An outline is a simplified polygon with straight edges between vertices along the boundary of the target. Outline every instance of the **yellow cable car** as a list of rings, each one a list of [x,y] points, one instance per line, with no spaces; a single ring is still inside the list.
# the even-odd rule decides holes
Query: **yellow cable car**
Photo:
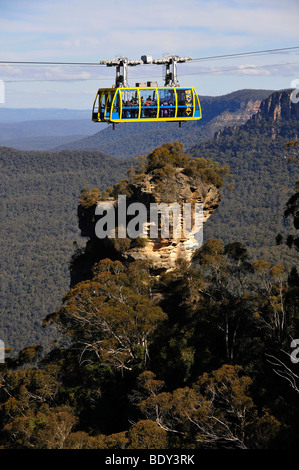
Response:
[[[118,123],[123,122],[180,121],[197,120],[202,117],[200,103],[199,99],[194,87],[138,87],[132,88],[121,88],[99,89],[94,102],[92,116],[92,121],[97,122]]]
[[[94,101],[92,113],[92,121],[97,122],[116,123],[141,122],[154,122],[158,121],[177,122],[199,120],[202,116],[200,102],[194,87],[180,87],[177,78],[177,63],[192,59],[188,57],[168,56],[162,59],[153,59],[149,56],[142,56],[140,61],[135,60],[131,61],[124,57],[115,59],[110,61],[101,61],[101,64],[111,67],[116,66],[116,80],[115,85],[111,88],[101,88],[98,90]],[[127,74],[128,66],[135,66],[139,64],[164,64],[166,67],[164,86],[159,87],[157,82],[137,83],[135,87],[128,87]]]

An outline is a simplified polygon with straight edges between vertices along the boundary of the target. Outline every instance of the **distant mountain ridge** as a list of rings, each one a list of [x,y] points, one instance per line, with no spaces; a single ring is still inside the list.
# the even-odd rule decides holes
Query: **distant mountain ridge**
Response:
[[[149,152],[166,141],[181,141],[187,145],[193,145],[199,141],[213,136],[214,132],[234,123],[239,125],[247,121],[253,113],[257,112],[260,102],[272,92],[268,90],[241,90],[218,97],[201,96],[201,103],[204,117],[201,121],[184,123],[181,129],[177,123],[145,123],[137,124],[133,123],[118,125],[115,131],[105,123],[92,123],[90,110],[48,109],[18,109],[0,108],[0,146],[6,146],[22,150],[49,150],[53,151],[69,149],[102,151],[117,157],[130,157]]]
[[[200,121],[183,123],[181,128],[175,123],[136,123],[118,124],[113,132],[112,125],[93,135],[75,142],[56,147],[52,150],[78,149],[93,150],[101,151],[117,157],[133,157],[139,154],[146,154],[164,142],[169,142],[178,141],[190,146],[195,144],[202,140],[212,137],[216,131],[232,124],[240,125],[247,121],[253,114],[257,112],[260,104],[263,99],[268,97],[272,92],[271,90],[240,90],[229,94],[217,97],[200,96],[203,117]]]
[[[23,150],[46,150],[62,144],[77,140],[93,134],[97,131],[104,128],[105,124],[98,126],[91,120],[91,112],[86,110],[48,109],[18,109],[0,108],[0,146],[5,146]]]
[[[77,135],[55,136],[44,136],[37,136],[18,138],[14,138],[6,140],[0,140],[0,147],[9,147],[18,150],[31,151],[50,150],[53,146],[53,144],[57,144],[61,145],[69,143],[79,139],[85,138],[87,135]]]
[[[0,123],[14,123],[28,121],[53,120],[88,119],[89,121],[91,114],[91,110],[62,109],[64,108],[9,108],[0,106]]]

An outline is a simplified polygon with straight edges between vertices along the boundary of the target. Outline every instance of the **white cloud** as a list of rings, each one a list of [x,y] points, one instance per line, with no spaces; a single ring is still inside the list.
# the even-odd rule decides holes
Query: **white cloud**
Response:
[[[243,75],[264,75],[268,76],[272,74],[271,73],[269,69],[263,68],[261,67],[260,69],[258,66],[250,64],[243,64],[245,65],[240,65],[238,68],[231,73],[235,73]],[[232,72],[227,72],[230,73]]]
[[[121,55],[138,59],[143,53],[159,57],[166,52],[184,55],[190,55],[194,58],[242,51],[279,48],[297,45],[298,37],[299,0],[263,0],[183,0],[153,0],[149,3],[130,0],[55,0],[50,2],[14,0],[0,0],[0,60],[72,61],[93,62]],[[295,62],[296,54],[277,55],[255,57],[247,66],[242,59],[217,61],[201,64],[202,75],[195,76],[196,64],[189,65],[194,81],[200,83],[210,80],[209,72],[224,79],[235,77],[230,86],[243,87],[242,78],[249,80],[270,80],[271,76],[295,76],[298,66],[270,67],[271,63],[285,62]],[[0,67],[0,79],[5,74],[6,79],[89,79],[98,78],[99,83],[94,86],[110,86],[114,80],[114,70],[103,68],[17,67]],[[139,68],[130,70],[131,84],[139,76],[148,74],[149,78],[162,77],[162,70]],[[79,86],[72,85],[72,89],[65,87],[66,93],[79,90]],[[183,80],[189,70],[187,66],[181,69]],[[46,85],[37,83],[35,89],[40,89]],[[94,82],[85,82],[90,90]],[[256,66],[267,65],[264,69]],[[223,83],[219,80],[220,89]]]
[[[256,46],[262,41],[267,43],[294,40],[298,38],[298,2],[289,1],[282,3],[267,0],[263,2],[236,0],[219,1],[187,0],[183,2],[176,0],[152,0],[150,4],[131,0],[122,1],[114,0],[72,0],[56,0],[45,3],[32,0],[26,12],[24,8],[18,18],[2,15],[0,22],[0,29],[2,33],[2,53],[9,52],[9,45],[5,40],[4,34],[22,34],[23,41],[19,38],[19,48],[15,42],[14,51],[18,50],[21,57],[55,58],[64,57],[92,60],[108,55],[113,56],[122,48],[124,54],[133,56],[140,52],[141,48],[146,52],[158,55],[169,48],[197,52],[208,50],[216,47],[222,51],[226,49]],[[38,43],[29,46],[27,51],[22,48],[22,43],[30,42],[35,35]]]

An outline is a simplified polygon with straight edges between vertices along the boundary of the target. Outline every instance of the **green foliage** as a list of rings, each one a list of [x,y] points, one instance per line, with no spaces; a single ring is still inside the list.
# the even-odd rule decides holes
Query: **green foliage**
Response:
[[[216,134],[214,138],[201,142],[186,149],[193,159],[210,159],[220,164],[223,169],[227,164],[233,176],[234,188],[223,187],[222,192],[221,203],[217,210],[204,226],[204,239],[219,238],[223,240],[225,244],[240,240],[245,242],[250,258],[267,258],[274,263],[279,257],[290,269],[294,262],[292,254],[287,247],[277,247],[276,242],[276,236],[279,232],[285,241],[290,232],[291,217],[284,218],[284,212],[287,202],[293,193],[293,189],[297,178],[297,166],[284,157],[286,152],[284,148],[285,144],[294,138],[299,129],[297,120],[283,120],[276,122],[265,119],[252,119],[245,124],[241,126],[228,127]]]
[[[87,360],[91,363],[97,361],[104,366],[113,367],[122,371],[137,368],[142,368],[148,360],[148,344],[151,336],[159,324],[166,316],[159,306],[154,307],[146,295],[138,292],[135,284],[131,285],[130,277],[126,273],[119,269],[119,262],[114,262],[118,265],[115,269],[112,265],[107,271],[107,261],[104,261],[104,266],[101,270],[101,261],[98,266],[94,278],[90,281],[83,282],[75,286],[64,299],[64,304],[55,314],[48,316],[47,322],[52,321],[64,328],[65,332],[70,336],[72,341],[81,351],[82,360]],[[144,276],[144,272],[141,265],[140,282],[148,282],[148,278]],[[137,280],[138,276],[139,263],[135,262],[134,267]]]
[[[168,449],[168,439],[167,432],[158,425],[155,421],[147,420],[140,420],[134,425],[130,428],[128,435],[130,441],[128,449]]]
[[[220,167],[219,163],[215,162],[209,158],[194,158],[185,169],[184,172],[187,176],[190,176],[194,178],[199,178],[204,183],[208,184],[212,184],[219,188],[223,185],[223,177],[233,177],[229,172],[229,167],[226,165]]]
[[[124,179],[114,185],[113,190],[111,195],[115,198],[117,198],[118,195],[123,195],[127,197],[130,197],[132,194],[132,190],[130,189],[129,182],[127,179]]]
[[[179,388],[170,393],[153,394],[139,403],[142,414],[151,420],[170,432],[178,432],[185,437],[185,443],[201,448],[214,448],[218,445],[233,448],[244,448],[251,443],[247,430],[248,425],[256,416],[256,409],[249,393],[249,388],[252,382],[250,377],[243,375],[240,366],[223,365],[220,369],[214,371],[209,374],[205,373],[197,379],[191,387]],[[273,416],[266,415],[259,419],[260,428],[263,424],[276,422],[276,427],[271,429],[273,439],[276,435],[280,426]],[[267,439],[263,433],[263,438]]]
[[[291,218],[293,226],[297,231],[299,228],[299,192],[297,191],[296,193],[291,196],[287,202],[286,207],[284,214],[286,218]],[[294,247],[296,251],[299,251],[299,239],[298,235],[289,234],[287,238],[286,242],[289,247]],[[283,237],[281,235],[280,240],[281,243]]]
[[[130,248],[144,248],[147,244],[146,238],[143,238],[139,236],[137,236],[132,242],[130,246],[132,247]]]
[[[51,343],[55,338],[53,328],[42,329],[42,321],[47,314],[58,308],[62,298],[69,286],[69,261],[75,250],[81,251],[82,243],[77,224],[77,215],[78,197],[82,188],[86,188],[81,195],[88,206],[97,200],[99,192],[124,178],[132,163],[119,161],[100,152],[77,151],[49,152],[24,152],[6,148],[0,148],[1,184],[0,192],[1,198],[1,231],[0,320],[1,337],[7,347],[12,347],[15,355],[23,348],[33,344],[40,344],[47,349],[52,347]]]
[[[290,398],[287,404],[276,406],[276,396],[286,392],[267,362],[267,354],[286,348],[291,338],[299,332],[298,302],[293,300],[298,278],[293,274],[289,285],[286,268],[279,263],[273,265],[265,259],[251,262],[244,244],[237,242],[225,245],[218,239],[211,239],[198,250],[191,267],[182,261],[175,270],[157,279],[150,277],[150,264],[135,262],[126,267],[122,263],[105,258],[94,265],[92,279],[78,284],[65,295],[63,306],[47,317],[46,323],[54,323],[68,335],[71,343],[69,347],[52,351],[38,362],[39,347],[27,348],[2,368],[0,395],[0,446],[7,448],[77,449],[109,449],[242,448],[274,448],[287,437],[290,426],[294,428],[294,443],[299,432],[298,425],[293,422],[293,414],[297,416],[296,397]],[[163,296],[158,306],[151,301],[153,291]],[[19,368],[22,361],[31,364]]]
[[[216,162],[211,159],[198,158],[191,160],[189,155],[185,152],[183,143],[175,142],[173,143],[165,143],[158,147],[147,155],[141,155],[136,159],[137,163],[137,169],[135,173],[131,175],[130,179],[120,182],[119,185],[115,185],[114,196],[121,193],[131,196],[127,186],[131,182],[138,185],[144,181],[146,175],[150,175],[163,202],[170,203],[177,202],[180,198],[178,179],[181,174],[188,176],[188,183],[200,187],[204,195],[205,192],[205,185],[215,185],[218,189],[223,185],[224,180],[231,177],[228,166],[227,165],[221,166]],[[121,191],[119,190],[120,185]]]
[[[81,206],[86,209],[93,206],[98,202],[101,200],[101,194],[99,189],[98,188],[94,188],[88,191],[85,187],[81,192],[80,203]]]
[[[116,236],[115,238],[111,238],[110,241],[113,246],[117,252],[121,254],[132,247],[132,242],[130,238],[120,238]]]
[[[181,168],[185,174],[195,180],[200,180],[204,183],[209,184],[213,184],[219,189],[223,184],[223,177],[231,177],[228,166],[226,165],[222,167],[216,162],[209,158],[196,158],[191,160],[189,155],[184,152],[184,144],[177,142],[172,143],[165,143],[143,158],[143,164],[140,168],[140,172],[148,174],[149,173],[154,173],[155,177],[161,184],[175,176],[175,168]]]
[[[164,168],[167,164],[169,170],[169,167],[185,167],[189,161],[190,157],[183,153],[183,144],[178,142],[174,142],[173,144],[169,143],[164,143],[159,147],[157,148],[147,156],[147,161],[146,172],[148,173],[156,169]]]

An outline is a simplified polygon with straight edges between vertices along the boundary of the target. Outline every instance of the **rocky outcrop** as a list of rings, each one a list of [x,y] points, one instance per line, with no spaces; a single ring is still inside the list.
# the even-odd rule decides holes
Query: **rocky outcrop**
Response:
[[[202,204],[202,219],[205,223],[217,208],[220,201],[220,193],[218,188],[210,183],[204,183],[201,178],[186,175],[181,168],[172,168],[170,176],[158,177],[156,172],[142,175],[129,183],[126,189],[126,208],[132,203],[136,202],[143,203],[149,213],[151,204],[157,204],[166,203],[168,206],[175,202],[182,208],[187,203],[192,210],[193,216],[192,221],[193,225],[187,236],[181,231],[182,235],[178,237],[173,236],[172,216],[169,220],[169,238],[162,238],[160,227],[158,237],[150,238],[150,218],[147,219],[144,229],[146,237],[138,240],[110,238],[100,239],[96,236],[96,225],[100,216],[95,216],[96,205],[87,209],[79,205],[78,211],[81,234],[90,238],[87,245],[89,253],[93,252],[97,258],[106,257],[120,260],[126,264],[133,261],[148,261],[152,266],[154,274],[159,274],[175,268],[176,262],[180,259],[190,262],[195,250],[199,247],[194,229],[195,224],[194,213],[197,203],[199,208]],[[118,217],[118,196],[108,198],[104,201],[99,201],[97,205],[109,202],[115,209],[116,232]]]
[[[285,90],[283,91],[278,91],[273,93],[266,99],[262,101],[260,106],[259,111],[253,118],[253,120],[263,120],[276,122],[292,120],[299,120],[299,107],[298,103],[293,102],[291,98],[292,94],[292,90]]]
[[[213,125],[216,127],[223,128],[223,126],[230,126],[235,124],[239,125],[243,124],[259,111],[261,100],[250,100],[245,103],[245,102],[241,105],[239,109],[233,112],[228,110],[222,113],[213,120]]]
[[[153,176],[149,174],[140,182],[134,183],[129,186],[132,192],[132,196],[128,199],[128,203],[135,202],[140,202],[146,205],[149,212],[151,203],[165,203],[169,206],[173,203],[178,203],[183,213],[183,204],[189,203],[194,213],[196,203],[202,206],[202,223],[206,222],[219,205],[220,197],[219,191],[213,184],[204,184],[199,178],[197,182],[182,173],[183,168],[177,168],[174,175],[168,181],[164,181],[164,185]],[[170,216],[169,225],[170,231],[169,238],[163,238],[159,231],[159,238],[151,238],[150,233],[150,221],[148,221],[145,228],[146,236],[143,240],[145,246],[133,246],[123,252],[122,257],[123,261],[144,260],[149,261],[158,273],[167,271],[174,268],[178,259],[183,259],[188,262],[190,262],[195,250],[199,247],[195,237],[195,221],[192,219],[193,225],[187,236],[182,233],[181,237],[173,237],[173,223]]]
[[[283,138],[288,138],[290,131],[293,133],[293,140],[298,140],[299,135],[298,131],[299,109],[299,103],[294,102],[294,97],[293,90],[285,90],[272,93],[268,98],[262,100],[257,110],[246,123],[239,128],[242,128],[252,135],[263,134],[270,136],[273,141],[279,136]],[[231,135],[233,136],[238,130],[238,125],[235,124],[215,132],[214,137],[216,140],[220,141],[222,136]]]

